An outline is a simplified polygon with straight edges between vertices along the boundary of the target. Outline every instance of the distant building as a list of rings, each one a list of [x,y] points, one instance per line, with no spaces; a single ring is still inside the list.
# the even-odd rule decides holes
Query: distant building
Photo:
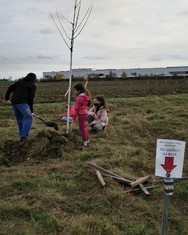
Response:
[[[148,68],[142,68],[122,69],[99,69],[83,68],[73,69],[72,71],[73,77],[78,78],[104,78],[110,76],[110,75],[114,77],[121,78],[123,73],[126,73],[128,78],[141,77],[154,77],[159,76],[170,77],[177,76],[184,77],[188,77],[188,66],[176,66],[178,67],[174,67]],[[68,79],[71,72],[67,71],[63,71],[57,72],[58,71],[53,71],[51,72],[43,72],[43,79],[51,79],[55,78],[56,74],[59,73],[61,74],[63,79]]]

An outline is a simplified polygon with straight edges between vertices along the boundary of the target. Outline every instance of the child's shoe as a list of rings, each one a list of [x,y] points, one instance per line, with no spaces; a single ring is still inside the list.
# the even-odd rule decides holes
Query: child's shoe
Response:
[[[85,141],[83,141],[83,145],[84,147],[88,147],[89,145],[89,140]]]

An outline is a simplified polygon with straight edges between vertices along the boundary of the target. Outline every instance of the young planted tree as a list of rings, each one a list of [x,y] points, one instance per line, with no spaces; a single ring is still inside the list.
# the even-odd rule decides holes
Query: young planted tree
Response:
[[[75,39],[78,37],[84,28],[88,20],[93,8],[93,5],[91,4],[82,18],[80,20],[81,0],[74,0],[73,15],[72,21],[69,20],[63,15],[58,12],[57,11],[54,17],[50,12],[51,17],[53,21],[63,40],[70,51],[70,65],[69,84],[68,89],[66,93],[66,96],[68,93],[67,112],[67,133],[71,132],[70,131],[69,117],[70,115],[70,100],[71,96],[72,80],[72,75],[73,55],[73,51]]]
[[[121,77],[123,80],[127,79],[127,74],[124,70],[121,76]]]

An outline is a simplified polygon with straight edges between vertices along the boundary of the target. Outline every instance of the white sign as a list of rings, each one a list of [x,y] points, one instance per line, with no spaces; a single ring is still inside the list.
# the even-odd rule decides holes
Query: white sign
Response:
[[[173,178],[182,178],[183,164],[184,160],[185,148],[185,142],[183,141],[173,140],[163,139],[159,139],[157,140],[156,157],[156,162],[155,175],[157,176],[164,177],[169,176]]]

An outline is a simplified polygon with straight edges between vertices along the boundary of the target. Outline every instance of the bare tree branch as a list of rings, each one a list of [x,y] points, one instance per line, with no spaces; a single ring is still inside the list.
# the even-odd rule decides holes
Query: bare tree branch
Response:
[[[75,0],[75,3],[76,9],[77,7],[81,2],[81,0],[77,1],[79,0]]]
[[[93,5],[91,5],[87,12],[87,14],[85,14],[85,15],[78,27],[75,31],[75,34],[77,32],[79,28],[81,25],[81,24],[82,22],[83,24],[81,29],[80,30],[77,34],[77,35],[74,36],[74,39],[77,38],[82,31],[86,24],[92,11],[93,7]],[[84,24],[83,22],[84,18],[85,20]],[[85,18],[87,16],[86,20]]]
[[[82,19],[79,24],[75,31],[76,32],[77,32],[79,28],[80,28],[83,23],[86,17],[87,19],[91,13],[93,6],[94,5],[90,5],[87,11]]]
[[[70,26],[72,23],[62,14],[58,16],[61,18],[63,18],[63,19],[65,23],[69,29],[69,30],[73,30],[70,28]]]
[[[52,19],[54,23],[60,34],[68,48],[70,49],[70,47],[66,41],[61,31],[56,23],[52,14],[50,13]]]
[[[71,40],[70,36],[69,36],[64,28],[64,27],[60,19],[58,12],[56,12],[57,17],[60,25],[62,28],[64,33],[69,40]]]
[[[81,6],[81,2],[80,0],[78,4],[77,7],[78,5],[77,15],[75,23],[75,30],[77,27],[78,21],[80,13]]]

